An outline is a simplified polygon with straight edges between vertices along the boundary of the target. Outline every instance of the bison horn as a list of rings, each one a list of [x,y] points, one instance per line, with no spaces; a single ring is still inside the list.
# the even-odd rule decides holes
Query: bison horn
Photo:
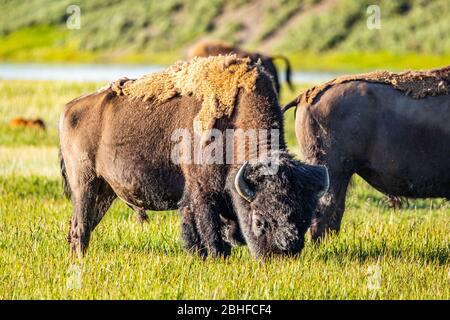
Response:
[[[325,182],[323,187],[319,193],[318,196],[320,198],[326,194],[328,192],[330,184],[328,169],[324,166],[322,166],[322,167],[324,171],[325,178]]]
[[[248,185],[245,180],[244,174],[248,161],[246,161],[241,167],[236,175],[235,180],[235,186],[236,190],[240,196],[244,199],[249,202],[252,202],[255,197],[255,193]]]

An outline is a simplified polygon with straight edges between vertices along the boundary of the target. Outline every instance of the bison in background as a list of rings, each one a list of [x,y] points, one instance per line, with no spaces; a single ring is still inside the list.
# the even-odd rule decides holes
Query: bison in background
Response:
[[[44,121],[43,120],[39,118],[33,119],[25,119],[20,117],[12,119],[8,124],[12,127],[24,127],[38,129],[46,131],[46,126]]]
[[[313,239],[319,239],[328,231],[339,231],[344,211],[348,184],[353,175],[357,174],[379,191],[390,196],[416,198],[450,197],[450,67],[420,72],[411,71],[399,74],[380,72],[361,75],[345,76],[305,91],[295,100],[285,106],[283,111],[296,106],[295,121],[295,130],[301,154],[307,163],[324,165],[329,169],[330,189],[321,200],[312,222],[311,231]]]
[[[194,57],[203,57],[234,54],[241,58],[250,58],[255,64],[260,60],[266,71],[272,76],[276,92],[280,95],[280,82],[277,69],[273,61],[280,58],[285,63],[286,69],[285,74],[287,83],[290,89],[293,90],[293,85],[291,79],[291,75],[292,71],[290,62],[286,57],[282,55],[268,56],[260,53],[250,52],[244,50],[235,46],[233,46],[225,42],[216,40],[204,40],[193,45],[188,51],[187,57],[190,59]]]
[[[88,247],[91,233],[101,220],[114,200],[118,197],[139,213],[148,210],[179,210],[182,222],[182,236],[186,250],[212,256],[227,256],[230,252],[230,242],[240,242],[244,238],[252,255],[257,257],[275,254],[296,254],[304,246],[304,234],[309,226],[316,201],[328,188],[328,174],[324,167],[301,164],[286,151],[283,135],[283,119],[271,78],[260,65],[255,65],[248,59],[240,59],[235,56],[218,57],[200,58],[178,63],[163,72],[149,75],[135,81],[120,80],[118,84],[76,99],[66,105],[60,119],[60,162],[66,192],[71,195],[74,211],[68,238],[72,252],[82,256]],[[201,139],[207,147],[215,146],[215,154],[226,158],[244,145],[244,162],[198,163],[188,160],[177,162],[172,158],[174,147],[180,144],[172,139],[174,132],[185,131],[190,137],[210,132],[204,128],[216,133],[225,133],[227,129],[279,131],[278,149],[270,148],[265,157],[255,158],[247,147],[248,141],[243,144],[232,140],[231,148],[219,148],[222,139]],[[272,146],[273,135],[258,140],[257,150]],[[194,147],[188,146],[187,153],[191,152]],[[270,171],[273,165],[278,169]]]

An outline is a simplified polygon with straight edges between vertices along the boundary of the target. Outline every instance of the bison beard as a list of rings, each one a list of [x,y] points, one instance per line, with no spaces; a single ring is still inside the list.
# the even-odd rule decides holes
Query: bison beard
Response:
[[[72,253],[83,255],[88,247],[90,236],[117,196],[136,211],[154,210],[158,211],[179,209],[182,222],[182,236],[186,250],[204,255],[225,256],[230,253],[230,244],[246,242],[253,256],[299,252],[303,246],[303,238],[310,221],[314,206],[319,196],[327,187],[327,170],[322,167],[305,165],[295,160],[285,150],[285,144],[282,134],[282,116],[270,77],[258,66],[249,66],[249,72],[257,71],[257,79],[253,88],[239,88],[232,114],[214,122],[214,128],[225,132],[226,128],[281,130],[279,145],[281,150],[268,155],[270,161],[277,162],[279,170],[272,174],[267,175],[267,161],[261,161],[243,166],[239,163],[206,165],[187,163],[175,164],[171,159],[171,134],[182,127],[194,135],[193,122],[203,105],[196,95],[176,95],[165,101],[151,99],[147,100],[118,94],[110,88],[77,99],[67,104],[60,120],[61,169],[67,190],[74,204],[74,212],[68,237]],[[253,197],[242,197],[244,190],[237,191],[235,182],[237,174],[242,167],[239,177],[253,192]],[[223,77],[231,75],[225,65]],[[245,159],[251,159],[247,151]],[[237,63],[248,63],[240,59]]]

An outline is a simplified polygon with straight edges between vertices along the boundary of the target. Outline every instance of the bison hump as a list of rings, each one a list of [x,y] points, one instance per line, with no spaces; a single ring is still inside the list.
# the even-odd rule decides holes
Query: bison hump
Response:
[[[335,85],[352,81],[364,81],[373,83],[377,83],[389,85],[395,89],[415,99],[421,99],[429,96],[446,95],[450,93],[450,65],[444,68],[422,71],[408,71],[401,73],[393,73],[386,71],[377,71],[368,73],[342,76],[309,89],[302,93],[302,100],[309,104],[313,104],[321,93],[327,90]]]
[[[231,115],[240,89],[249,92],[253,91],[258,77],[263,70],[259,64],[253,64],[249,58],[239,58],[235,55],[226,55],[224,56],[198,57],[188,61],[179,61],[164,71],[157,73],[148,74],[137,80],[116,81],[112,86],[115,92],[120,95],[162,103],[176,96],[193,96],[201,101],[202,107],[196,117],[194,129],[201,131],[210,129],[217,119]]]

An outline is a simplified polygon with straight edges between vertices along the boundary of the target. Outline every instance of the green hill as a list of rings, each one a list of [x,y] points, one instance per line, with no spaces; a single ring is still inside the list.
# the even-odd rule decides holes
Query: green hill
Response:
[[[169,63],[181,56],[188,45],[202,38],[218,38],[237,43],[249,49],[288,54],[294,59],[296,67],[316,69],[343,69],[386,66],[395,68],[408,67],[427,67],[450,62],[450,0],[400,0],[396,1],[316,0],[191,0],[140,1],[96,0],[83,1],[63,0],[32,0],[26,1],[0,0],[0,60],[19,61],[104,62],[138,62]],[[378,4],[381,10],[381,29],[369,30],[365,24],[369,15],[366,10],[370,4]],[[68,5],[78,5],[81,11],[79,29],[68,29],[66,23],[71,15],[67,11]]]

